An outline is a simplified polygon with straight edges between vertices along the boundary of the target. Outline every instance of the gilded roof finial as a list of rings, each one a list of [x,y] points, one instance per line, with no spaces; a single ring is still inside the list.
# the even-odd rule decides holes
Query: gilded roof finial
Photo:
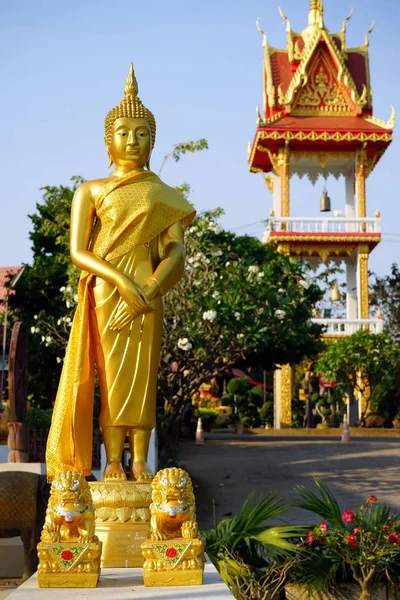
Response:
[[[365,41],[364,43],[365,47],[368,47],[369,45],[369,36],[372,32],[375,24],[373,20],[371,26],[369,29],[366,33],[365,37]]]
[[[289,33],[291,30],[291,26],[290,21],[285,15],[282,10],[280,6],[278,7],[279,13],[283,21],[286,21],[286,31]]]
[[[267,47],[267,38],[266,33],[262,30],[260,26],[260,21],[258,17],[256,20],[256,26],[257,30],[260,34],[262,37],[262,45],[264,48]]]
[[[391,106],[391,114],[389,119],[386,124],[388,128],[393,129],[395,128],[396,116],[396,112],[394,106]]]
[[[135,76],[133,62],[131,62],[130,65],[129,72],[125,83],[124,92],[125,96],[132,96],[136,97],[138,94],[138,84]]]
[[[340,33],[343,45],[346,49],[346,35],[347,25],[351,18],[353,14],[354,10],[352,6],[351,5],[349,15],[343,20],[341,32]]]

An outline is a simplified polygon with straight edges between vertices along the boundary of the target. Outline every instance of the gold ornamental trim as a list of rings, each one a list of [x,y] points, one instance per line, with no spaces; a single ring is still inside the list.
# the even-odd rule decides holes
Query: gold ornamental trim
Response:
[[[270,236],[274,241],[297,242],[323,242],[325,243],[329,242],[333,243],[348,242],[353,242],[361,244],[376,243],[380,241],[381,235],[380,233],[367,235],[361,232],[357,235],[353,234],[334,235],[330,234],[310,234],[300,235],[282,231],[282,232],[271,231]]]
[[[327,131],[313,131],[307,132],[301,131],[295,132],[284,130],[286,131],[266,131],[262,130],[257,133],[257,138],[263,140],[271,139],[276,141],[280,140],[291,141],[295,140],[300,141],[308,140],[309,141],[333,141],[337,142],[350,141],[358,141],[362,142],[369,141],[378,142],[376,141],[392,142],[392,133],[379,133],[374,132],[370,133],[362,132],[357,133],[347,132],[342,133],[338,131],[331,133]]]

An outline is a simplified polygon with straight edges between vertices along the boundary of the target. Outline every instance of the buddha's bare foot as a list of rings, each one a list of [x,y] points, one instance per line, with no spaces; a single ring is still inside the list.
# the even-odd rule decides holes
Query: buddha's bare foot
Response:
[[[118,480],[122,481],[127,479],[123,468],[120,462],[116,461],[111,461],[113,462],[108,463],[104,471],[103,476],[103,480]]]
[[[134,461],[132,464],[132,475],[135,480],[140,481],[148,481],[153,479],[154,475],[149,468],[145,461]]]

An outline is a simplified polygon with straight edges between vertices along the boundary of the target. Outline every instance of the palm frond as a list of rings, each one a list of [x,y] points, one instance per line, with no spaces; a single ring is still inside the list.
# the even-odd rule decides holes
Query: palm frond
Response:
[[[317,488],[319,495],[307,489],[303,486],[298,486],[294,489],[302,499],[294,502],[294,506],[298,507],[318,515],[332,525],[338,527],[344,527],[341,514],[340,508],[334,496],[328,487],[320,479],[315,479],[314,482]]]
[[[298,550],[298,548],[293,542],[289,541],[304,535],[308,530],[302,526],[275,526],[265,529],[253,537],[265,547],[270,549],[274,549],[292,552]]]
[[[384,503],[379,503],[372,506],[363,520],[362,527],[367,530],[371,530],[377,527],[385,525],[392,516],[395,522],[399,519],[399,516],[394,513],[392,508],[388,505]]]

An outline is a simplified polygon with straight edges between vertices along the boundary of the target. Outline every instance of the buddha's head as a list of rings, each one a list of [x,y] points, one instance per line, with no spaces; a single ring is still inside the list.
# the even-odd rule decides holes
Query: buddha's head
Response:
[[[109,167],[114,163],[118,166],[129,167],[133,169],[147,166],[149,169],[149,159],[155,142],[156,130],[156,123],[153,115],[142,103],[138,96],[138,85],[135,77],[132,62],[125,86],[125,94],[119,105],[113,108],[107,115],[105,121],[105,142],[110,161]]]

